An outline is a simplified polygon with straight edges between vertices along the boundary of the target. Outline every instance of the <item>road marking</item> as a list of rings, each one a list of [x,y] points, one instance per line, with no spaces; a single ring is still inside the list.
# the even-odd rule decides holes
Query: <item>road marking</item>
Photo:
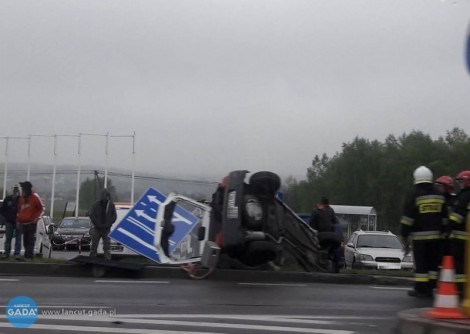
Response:
[[[116,317],[94,317],[93,319],[80,317],[73,317],[69,319],[80,321],[85,321],[108,322],[113,319],[117,319],[124,323],[134,323],[142,325],[144,324],[176,326],[189,326],[193,328],[202,327],[216,329],[243,329],[250,332],[257,330],[284,332],[309,333],[316,334],[353,334],[355,331],[322,329],[294,327],[263,325],[232,323],[226,323],[206,322],[179,320],[180,321],[169,320],[141,319]],[[41,319],[57,319],[57,317],[51,316],[40,316]],[[61,317],[62,320],[69,318]],[[270,318],[271,321],[276,318]],[[186,315],[189,317],[192,315]]]
[[[115,283],[134,284],[170,284],[170,281],[142,281],[138,280],[134,281],[128,280],[96,280],[93,282],[98,283]]]
[[[301,324],[299,323],[330,325],[335,323],[332,321],[322,320],[322,317],[317,317],[321,320],[305,319],[301,316],[297,317],[295,316],[273,315],[243,315],[245,314],[237,315],[215,314],[120,314],[112,317],[115,318],[144,319],[149,319],[168,318],[172,319],[183,318],[202,319],[209,318],[211,319],[236,320],[262,321],[275,322],[292,323]],[[339,319],[344,319],[341,317],[336,317]]]
[[[392,287],[376,286],[371,286],[370,288],[374,289],[385,290],[408,290],[411,288],[403,287]]]
[[[49,331],[53,330],[62,331],[86,332],[101,333],[112,333],[135,334],[177,334],[181,333],[194,334],[223,334],[225,333],[209,332],[204,332],[186,331],[188,330],[180,331],[167,330],[151,329],[139,329],[127,328],[105,327],[78,326],[57,325],[49,324],[34,324],[27,329],[30,331],[36,329],[46,329]],[[0,323],[0,327],[8,328],[12,328],[11,324],[4,323]]]
[[[20,280],[18,279],[14,279],[0,278],[0,281],[11,282],[16,282]]]
[[[309,285],[305,284],[297,284],[279,283],[238,283],[238,285],[258,286],[275,286],[294,287],[305,287]]]
[[[244,329],[250,332],[254,330],[259,330],[279,332],[283,333],[288,332],[319,334],[354,334],[355,331],[331,329],[323,329],[276,326],[253,325],[220,323],[197,322],[185,321],[145,321],[141,319],[123,319],[123,323],[156,324],[163,325],[201,327],[209,328],[240,329]],[[92,332],[106,333],[149,334],[174,334],[178,333],[197,334],[223,334],[218,332],[190,332],[186,330],[177,331],[173,331],[154,329],[147,329],[141,328],[137,329],[131,328],[103,327],[97,327],[70,325],[38,324],[34,324],[27,330],[38,329],[58,330],[67,331]],[[104,321],[109,322],[111,318],[102,319],[96,318],[90,319],[86,318],[85,321]],[[0,323],[0,327],[6,327],[11,328],[12,324]],[[75,317],[73,320],[82,320]],[[63,316],[60,320],[66,320]],[[55,317],[46,317],[50,319]],[[40,316],[41,319],[45,318]]]
[[[386,316],[367,316],[327,315],[259,315],[233,314],[229,315],[223,314],[118,314],[112,317],[117,318],[123,317],[126,318],[202,318],[225,319],[253,320],[279,322],[312,323],[334,324],[333,321],[344,320],[359,320],[363,319],[370,320],[383,320],[394,319],[394,317]],[[330,319],[332,321],[326,321],[326,319]],[[319,321],[314,319],[322,319]]]
[[[305,327],[299,327],[299,323],[310,324],[323,324],[334,325],[336,322],[318,320],[312,320],[304,319],[303,322],[300,315],[298,319],[293,316],[288,316],[283,320],[284,316],[274,315],[263,315],[259,316],[253,315],[223,315],[219,314],[197,315],[188,314],[180,315],[166,315],[130,314],[125,317],[121,316],[103,317],[100,316],[91,318],[82,316],[60,316],[60,321],[65,321],[69,320],[83,322],[99,322],[108,324],[115,321],[131,326],[131,324],[148,325],[159,325],[197,328],[201,327],[214,330],[221,329],[240,329],[248,332],[259,331],[303,333],[322,334],[353,334],[356,332],[350,330],[328,329]],[[190,332],[186,330],[176,331],[161,331],[157,329],[147,329],[97,327],[93,327],[74,325],[35,324],[28,329],[42,329],[70,331],[91,332],[127,333],[129,334],[140,333],[144,334],[149,333],[166,334],[181,333],[196,334],[209,332],[201,332],[196,331]],[[279,323],[286,322],[290,322],[296,325],[295,327],[281,326],[273,324],[262,325],[224,322],[206,322],[183,320],[150,319],[147,317],[166,317],[174,316],[191,318],[204,317],[209,317],[222,319],[249,320],[274,322]],[[52,320],[59,318],[53,315],[43,315],[39,314],[39,319],[44,320]],[[11,327],[11,325],[0,323],[0,327]],[[7,317],[0,315],[0,319]],[[216,334],[218,332],[210,332],[212,334]]]

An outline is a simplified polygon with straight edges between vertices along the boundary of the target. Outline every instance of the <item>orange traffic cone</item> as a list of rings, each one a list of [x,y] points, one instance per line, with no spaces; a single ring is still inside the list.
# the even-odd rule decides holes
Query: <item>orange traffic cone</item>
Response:
[[[444,256],[436,294],[434,300],[434,305],[433,309],[427,312],[426,315],[432,318],[441,319],[463,319],[465,317],[462,311],[459,307],[459,300],[456,285],[454,279],[454,265],[452,256]]]

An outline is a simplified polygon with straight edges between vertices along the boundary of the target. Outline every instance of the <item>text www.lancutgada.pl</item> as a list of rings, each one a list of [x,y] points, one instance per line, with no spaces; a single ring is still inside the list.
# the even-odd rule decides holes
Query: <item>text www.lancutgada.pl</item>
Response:
[[[100,307],[39,307],[39,316],[58,317],[76,317],[80,316],[93,317],[112,317],[116,315],[116,308]]]

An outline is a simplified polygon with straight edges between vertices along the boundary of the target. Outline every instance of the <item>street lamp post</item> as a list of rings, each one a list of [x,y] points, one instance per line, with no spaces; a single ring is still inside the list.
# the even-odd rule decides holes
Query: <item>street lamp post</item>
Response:
[[[54,154],[54,163],[53,168],[52,183],[51,187],[52,187],[51,194],[50,215],[51,219],[53,218],[54,206],[55,181],[56,171],[56,147],[57,135],[39,135],[32,134],[28,135],[28,159],[27,174],[27,178],[28,182],[30,180],[31,166],[31,151],[32,143],[31,141],[33,137],[37,137],[54,138],[54,148],[53,146]]]
[[[55,189],[57,166],[57,145],[58,137],[78,137],[78,152],[77,181],[76,198],[75,215],[77,218],[79,211],[80,181],[81,171],[82,136],[96,136],[105,137],[105,155],[106,159],[105,164],[105,172],[104,187],[107,187],[108,183],[109,155],[109,150],[110,138],[115,138],[119,137],[124,138],[132,138],[132,165],[131,188],[131,203],[134,203],[135,173],[135,143],[136,133],[135,132],[131,135],[112,135],[108,132],[105,134],[96,134],[80,133],[77,135],[37,135],[31,134],[26,137],[0,137],[0,139],[5,139],[5,152],[4,171],[3,194],[3,199],[6,195],[6,192],[8,172],[9,144],[12,139],[24,139],[28,140],[27,165],[27,180],[30,180],[31,174],[31,159],[32,137],[49,137],[54,138],[53,145],[54,162],[53,169],[52,182],[51,201],[50,216],[53,217],[55,194]]]
[[[133,206],[134,202],[134,197],[135,177],[135,139],[136,135],[135,130],[132,135],[115,135],[110,137],[118,138],[116,137],[125,138],[132,138],[132,167],[131,186],[131,203]]]

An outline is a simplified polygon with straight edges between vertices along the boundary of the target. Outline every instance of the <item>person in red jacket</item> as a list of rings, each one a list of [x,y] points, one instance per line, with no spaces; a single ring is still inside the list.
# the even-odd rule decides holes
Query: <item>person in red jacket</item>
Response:
[[[32,190],[33,186],[30,181],[20,182],[21,190],[21,195],[19,199],[18,204],[17,227],[22,230],[24,249],[25,247],[24,260],[27,261],[32,261],[34,254],[34,250],[36,235],[37,223],[44,213],[44,205],[39,195]],[[22,258],[17,257],[18,260],[22,260]]]

